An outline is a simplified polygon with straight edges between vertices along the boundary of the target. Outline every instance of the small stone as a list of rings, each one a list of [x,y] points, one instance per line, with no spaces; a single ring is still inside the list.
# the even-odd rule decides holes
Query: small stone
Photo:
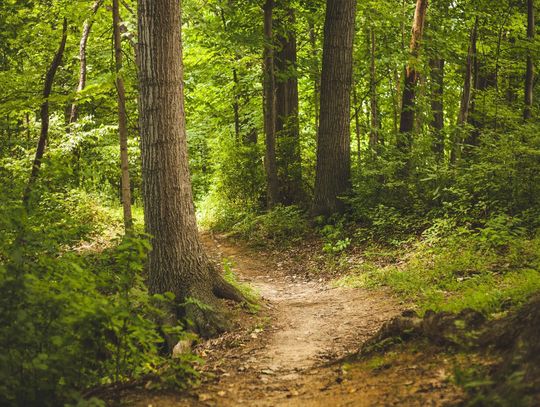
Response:
[[[220,390],[222,391],[218,391],[218,396],[223,397],[226,395],[226,391]]]
[[[193,344],[193,340],[191,339],[183,339],[178,342],[174,347],[172,352],[172,356],[173,358],[177,358],[185,354],[190,353]]]
[[[212,396],[210,394],[202,393],[198,395],[198,397],[199,401],[203,402],[212,399]]]

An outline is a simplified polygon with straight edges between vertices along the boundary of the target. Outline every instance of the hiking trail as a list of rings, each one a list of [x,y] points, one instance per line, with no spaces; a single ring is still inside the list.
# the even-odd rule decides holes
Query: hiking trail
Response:
[[[402,360],[397,368],[386,371],[383,378],[364,370],[344,369],[341,359],[358,351],[360,345],[374,334],[382,324],[401,312],[400,304],[382,291],[334,287],[323,279],[307,279],[303,276],[291,275],[277,266],[271,257],[225,239],[205,234],[201,237],[209,253],[218,259],[226,259],[232,262],[234,272],[240,281],[251,285],[261,296],[261,309],[253,319],[236,331],[205,342],[196,349],[206,360],[205,369],[215,377],[206,380],[188,395],[169,394],[143,397],[131,401],[132,405],[157,407],[180,406],[359,406],[400,405],[405,400],[409,400],[407,405],[442,405],[455,398],[454,391],[447,392],[445,372],[435,369],[431,372],[412,365],[413,376],[403,375],[403,369],[407,370],[408,360]],[[427,391],[418,391],[426,382],[430,387]],[[409,379],[419,376],[412,384]]]

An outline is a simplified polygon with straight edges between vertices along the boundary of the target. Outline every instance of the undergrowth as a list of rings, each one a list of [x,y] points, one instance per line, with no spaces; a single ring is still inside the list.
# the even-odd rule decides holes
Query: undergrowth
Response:
[[[250,312],[255,313],[260,310],[260,300],[261,298],[259,292],[250,285],[245,283],[240,282],[237,277],[233,270],[234,264],[229,258],[225,258],[222,263],[224,273],[224,277],[226,281],[238,289],[246,300],[246,306]]]
[[[248,211],[239,211],[232,208],[225,210],[211,213],[203,212],[199,218],[201,226],[219,232],[223,232],[230,236],[244,240],[252,246],[256,246],[261,247],[266,246],[285,247],[295,243],[305,237],[309,230],[309,225],[306,214],[299,208],[295,206],[284,206],[278,205],[271,210],[266,212]]]
[[[167,360],[164,351],[163,331],[182,335],[183,326],[167,327],[159,324],[163,310],[174,297],[149,295],[144,279],[143,266],[150,246],[147,237],[137,232],[130,237],[118,238],[99,248],[88,244],[110,227],[120,229],[121,222],[116,213],[106,208],[92,195],[75,190],[62,193],[44,193],[27,214],[15,200],[1,208],[0,249],[0,335],[0,405],[50,406],[78,404],[100,405],[99,400],[83,401],[83,395],[90,389],[159,374],[158,386],[186,386],[197,378],[189,360]]]
[[[362,258],[362,262],[354,266],[351,272],[334,283],[339,286],[346,286],[370,288],[380,286],[388,286],[408,303],[419,307],[422,312],[428,309],[451,311],[459,311],[465,308],[471,308],[490,314],[506,310],[510,307],[522,304],[534,293],[540,290],[540,236],[531,235],[520,225],[518,220],[501,215],[487,222],[483,227],[475,229],[457,225],[455,221],[446,219],[437,220],[431,228],[427,229],[417,241],[409,247],[402,248],[400,261],[385,263],[385,255],[368,255]],[[395,256],[395,252],[390,252],[390,256]]]

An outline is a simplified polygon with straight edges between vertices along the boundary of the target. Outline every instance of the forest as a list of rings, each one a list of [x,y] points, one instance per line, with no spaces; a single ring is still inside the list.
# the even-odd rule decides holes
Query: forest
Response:
[[[4,0],[0,1],[0,343],[0,406],[540,406],[540,89],[537,72],[540,52],[534,0]]]

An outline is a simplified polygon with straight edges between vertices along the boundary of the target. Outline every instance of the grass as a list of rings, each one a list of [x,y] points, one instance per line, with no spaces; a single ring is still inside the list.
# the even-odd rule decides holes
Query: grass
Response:
[[[400,261],[381,266],[385,256],[394,256],[394,253],[383,253],[378,257],[368,250],[368,255],[348,274],[335,281],[333,285],[358,288],[390,287],[399,297],[415,306],[422,312],[428,309],[460,312],[463,308],[472,308],[489,315],[502,311],[511,306],[523,304],[533,293],[540,291],[540,238],[513,237],[507,240],[504,245],[493,247],[479,239],[480,234],[471,233],[467,235],[452,236],[433,243],[422,238],[406,252],[402,254]]]
[[[236,275],[233,271],[234,264],[229,258],[224,258],[222,263],[224,271],[224,277],[226,281],[238,289],[243,295],[246,300],[247,307],[249,312],[253,313],[257,313],[260,309],[260,293],[250,285],[239,281]]]

